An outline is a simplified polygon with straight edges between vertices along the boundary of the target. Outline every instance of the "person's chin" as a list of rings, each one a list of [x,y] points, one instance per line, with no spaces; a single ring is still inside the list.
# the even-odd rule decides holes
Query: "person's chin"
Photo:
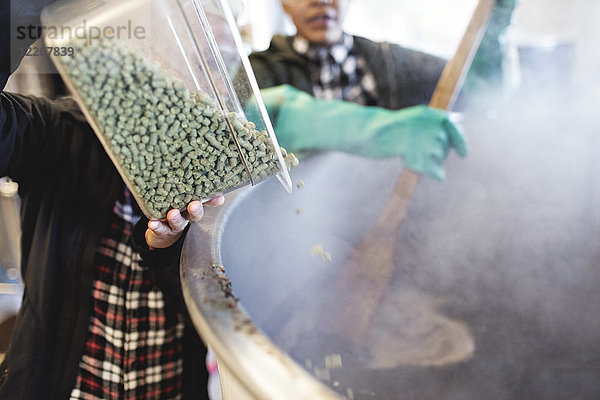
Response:
[[[342,32],[338,30],[333,31],[329,29],[324,29],[320,30],[312,30],[310,37],[307,38],[310,42],[324,46],[328,46],[338,42],[342,36]]]

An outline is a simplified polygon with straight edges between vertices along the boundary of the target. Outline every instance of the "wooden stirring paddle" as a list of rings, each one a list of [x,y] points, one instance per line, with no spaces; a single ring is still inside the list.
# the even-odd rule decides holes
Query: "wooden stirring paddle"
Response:
[[[322,322],[330,332],[348,339],[356,345],[363,344],[375,310],[380,303],[382,295],[392,276],[395,264],[394,256],[399,229],[408,209],[409,204],[415,190],[419,177],[417,173],[404,169],[384,210],[376,222],[357,244],[341,267],[341,274],[332,287],[333,299],[344,299],[342,304],[334,305],[335,315],[324,315]],[[475,54],[492,10],[495,4],[495,0],[480,0],[476,7],[453,58],[446,64],[429,105],[430,107],[445,110],[451,110]]]

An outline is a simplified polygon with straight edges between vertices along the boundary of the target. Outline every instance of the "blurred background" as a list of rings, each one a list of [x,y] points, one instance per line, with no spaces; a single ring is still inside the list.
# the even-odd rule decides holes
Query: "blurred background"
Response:
[[[600,91],[598,54],[596,41],[600,34],[600,3],[592,0],[574,0],[567,2],[552,0],[523,0],[515,10],[511,26],[502,36],[503,58],[503,76],[499,86],[491,90],[485,85],[475,85],[469,101],[459,102],[458,107],[471,110],[475,109],[489,118],[487,124],[509,119],[511,114],[499,110],[506,111],[507,104],[519,104],[535,113],[543,110],[540,119],[570,112],[562,106],[568,102],[573,107],[573,99],[577,99],[576,108],[593,110]],[[406,0],[352,0],[346,23],[346,31],[376,40],[385,40],[446,57],[451,57],[476,4],[476,0],[422,0],[418,2]],[[19,303],[22,291],[19,276],[19,236],[17,183],[3,177],[0,181],[0,352],[4,351]],[[231,0],[231,4],[248,52],[265,49],[274,33],[293,34],[293,24],[284,16],[279,0]],[[42,96],[54,97],[67,94],[58,75],[38,72],[48,70],[50,61],[42,57],[28,57],[11,78],[5,90]]]

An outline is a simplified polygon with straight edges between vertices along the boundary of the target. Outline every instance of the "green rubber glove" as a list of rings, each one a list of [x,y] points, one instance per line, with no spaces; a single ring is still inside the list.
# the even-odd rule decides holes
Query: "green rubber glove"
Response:
[[[511,72],[507,65],[510,55],[510,47],[507,43],[505,35],[513,21],[514,12],[521,0],[497,0],[488,21],[487,26],[466,77],[462,90],[463,94],[481,94],[475,101],[484,103],[495,98],[489,95],[489,90],[497,88],[502,89],[509,85]]]
[[[292,152],[298,152],[304,150],[326,150],[341,151],[374,158],[401,156],[407,168],[438,180],[444,180],[443,163],[451,147],[459,156],[466,156],[467,146],[463,135],[457,126],[451,122],[446,112],[425,106],[416,106],[394,111],[376,107],[364,106],[349,102],[336,100],[321,100],[288,85],[283,85],[261,90],[261,95],[273,125],[279,144]]]

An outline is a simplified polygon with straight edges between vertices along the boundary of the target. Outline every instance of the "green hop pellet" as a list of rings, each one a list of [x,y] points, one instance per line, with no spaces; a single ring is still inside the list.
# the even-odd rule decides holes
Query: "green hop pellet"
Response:
[[[258,131],[254,123],[246,120],[233,112],[223,114],[218,107],[216,99],[201,91],[188,91],[184,84],[147,59],[138,51],[113,39],[74,39],[70,45],[75,49],[73,57],[58,57],[77,92],[98,127],[100,135],[113,159],[120,167],[125,179],[144,211],[150,217],[162,219],[170,208],[182,208],[193,199],[207,199],[220,192],[225,192],[249,183],[250,179],[242,160],[242,156],[253,178],[257,182],[278,172],[280,168],[274,146],[264,131]],[[297,164],[296,156],[283,152],[283,156],[288,168]],[[234,142],[229,126],[233,128],[239,147]]]

